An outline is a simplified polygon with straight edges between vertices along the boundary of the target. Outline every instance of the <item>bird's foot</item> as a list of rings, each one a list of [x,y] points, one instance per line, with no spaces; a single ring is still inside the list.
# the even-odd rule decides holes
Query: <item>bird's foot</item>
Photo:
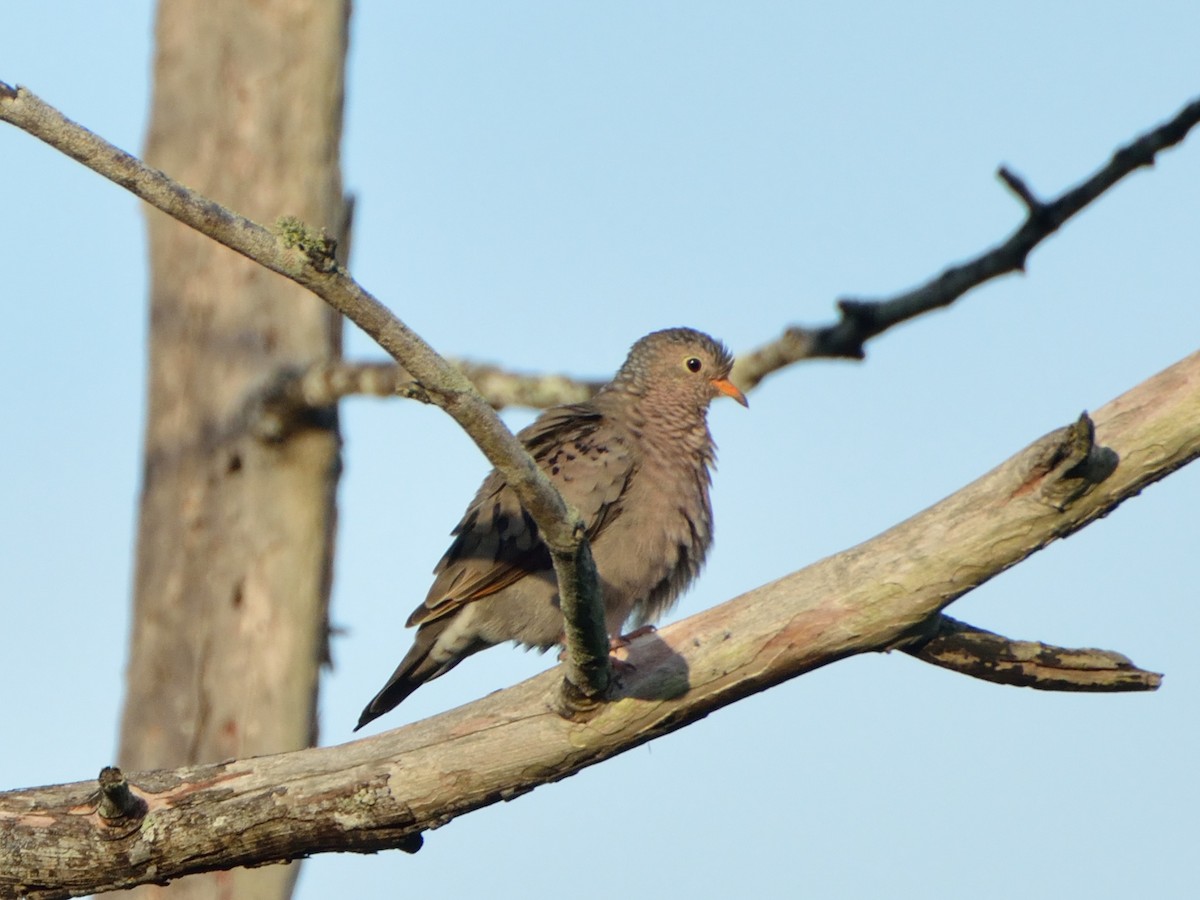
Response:
[[[618,678],[623,674],[631,673],[636,670],[636,665],[628,660],[628,648],[636,638],[657,632],[653,625],[644,625],[625,635],[618,635],[610,638],[610,662],[615,674]]]
[[[624,635],[618,635],[610,638],[610,650],[615,650],[622,649],[629,646],[633,641],[641,637],[657,632],[656,626],[647,624],[640,627]]]

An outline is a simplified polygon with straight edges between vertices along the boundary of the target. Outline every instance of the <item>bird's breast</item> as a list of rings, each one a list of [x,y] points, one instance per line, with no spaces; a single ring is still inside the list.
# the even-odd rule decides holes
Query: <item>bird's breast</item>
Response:
[[[610,621],[622,622],[632,614],[646,622],[665,612],[700,569],[711,541],[711,512],[706,474],[692,469],[642,467],[630,481],[623,498],[621,514],[594,542],[593,551],[598,571],[604,585],[606,610]]]

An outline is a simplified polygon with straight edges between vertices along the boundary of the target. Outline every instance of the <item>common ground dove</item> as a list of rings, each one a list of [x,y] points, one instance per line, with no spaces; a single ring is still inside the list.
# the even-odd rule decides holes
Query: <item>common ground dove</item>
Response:
[[[746,405],[744,395],[728,380],[733,357],[719,341],[693,329],[677,328],[655,332],[636,342],[615,378],[586,403],[551,408],[517,435],[563,496],[582,515],[598,572],[609,634],[616,637],[627,620],[643,625],[663,615],[700,570],[713,535],[709,487],[715,448],[705,420],[710,402],[721,392]],[[365,706],[355,730],[392,709],[423,683],[444,674],[473,653],[506,641],[544,650],[564,641],[553,563],[532,521],[502,477],[491,471],[453,533],[455,539],[434,570],[435,579],[424,602],[408,617],[407,626],[418,626],[414,644],[380,692]]]

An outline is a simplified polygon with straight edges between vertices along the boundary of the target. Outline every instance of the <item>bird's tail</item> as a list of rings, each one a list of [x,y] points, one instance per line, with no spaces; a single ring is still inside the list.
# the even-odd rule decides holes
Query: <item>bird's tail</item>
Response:
[[[435,660],[433,651],[441,634],[451,619],[447,617],[422,625],[417,631],[413,645],[384,686],[363,710],[354,731],[358,731],[366,724],[393,709],[424,683],[445,673],[455,666],[466,654],[459,655],[447,660]]]

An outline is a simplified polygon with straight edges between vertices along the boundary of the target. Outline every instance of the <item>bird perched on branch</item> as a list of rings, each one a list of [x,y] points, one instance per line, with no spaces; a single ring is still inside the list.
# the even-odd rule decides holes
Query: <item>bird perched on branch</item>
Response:
[[[698,330],[675,328],[652,333],[635,343],[617,375],[587,402],[550,408],[517,436],[563,496],[582,516],[598,573],[609,634],[616,637],[627,620],[644,625],[662,616],[699,572],[713,537],[709,487],[715,448],[705,420],[710,402],[723,393],[746,405],[745,397],[729,379],[733,359],[724,345]],[[434,570],[435,579],[424,602],[409,617],[407,626],[417,626],[415,642],[386,684],[363,711],[355,730],[395,707],[423,683],[444,674],[468,656],[506,640],[543,650],[563,642],[564,631],[552,561],[535,525],[501,475],[491,471],[453,533],[452,544]]]

